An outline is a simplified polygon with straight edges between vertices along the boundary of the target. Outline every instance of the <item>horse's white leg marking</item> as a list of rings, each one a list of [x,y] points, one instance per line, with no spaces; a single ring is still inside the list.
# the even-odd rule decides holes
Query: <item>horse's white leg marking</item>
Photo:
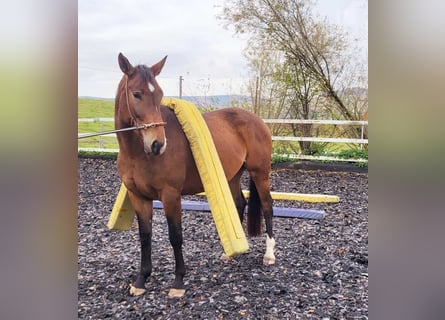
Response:
[[[168,298],[179,298],[185,295],[185,289],[179,289],[171,288],[168,294]]]
[[[268,265],[275,264],[275,259],[274,252],[275,242],[274,238],[269,238],[268,234],[267,236],[266,234],[266,250],[265,254],[263,258],[263,263],[264,265]]]
[[[131,283],[130,285],[130,294],[134,296],[138,296],[143,294],[147,291],[145,289],[139,288],[134,287]]]

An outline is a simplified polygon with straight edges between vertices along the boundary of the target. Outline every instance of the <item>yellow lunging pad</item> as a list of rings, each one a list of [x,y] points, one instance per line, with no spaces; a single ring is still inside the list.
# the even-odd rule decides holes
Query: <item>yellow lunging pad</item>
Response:
[[[130,230],[131,226],[134,219],[135,213],[134,209],[130,201],[127,190],[124,184],[122,183],[111,213],[109,220],[107,225],[109,229],[114,230]]]
[[[271,194],[272,199],[277,200],[283,200],[307,202],[318,202],[333,203],[337,203],[341,200],[339,197],[334,195],[312,194],[293,193],[277,192],[272,191]],[[248,198],[250,194],[248,190],[242,190],[244,197]],[[196,194],[203,196],[206,194],[204,192]]]
[[[164,98],[161,103],[173,109],[178,119],[181,124],[189,142],[204,188],[212,214],[225,254],[230,257],[246,252],[248,249],[248,243],[241,225],[237,211],[215,146],[209,130],[201,114],[194,104],[183,100],[171,98]]]
[[[328,202],[337,203],[340,201],[339,197],[334,195],[312,194],[293,193],[277,192],[271,192],[272,199],[277,200],[289,200],[307,202]],[[243,190],[244,197],[249,197],[249,190]]]
[[[277,192],[271,192],[271,195],[274,200],[290,200],[306,202],[328,202],[337,203],[341,200],[340,199],[339,197],[334,195],[312,194],[293,193]]]
[[[230,257],[246,252],[249,248],[225,175],[217,151],[210,133],[206,124],[201,114],[194,104],[183,100],[171,98],[164,98],[161,103],[173,109],[187,137],[201,178],[211,211],[225,254]],[[129,200],[127,190],[123,184],[122,184],[111,214],[108,224],[109,229],[118,230],[127,230],[131,227],[135,214],[134,210]]]

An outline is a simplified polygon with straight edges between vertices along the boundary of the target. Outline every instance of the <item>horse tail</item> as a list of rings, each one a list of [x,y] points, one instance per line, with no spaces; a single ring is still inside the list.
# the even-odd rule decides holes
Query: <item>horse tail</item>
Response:
[[[248,235],[253,237],[261,235],[261,204],[259,195],[255,183],[250,176],[249,187],[249,193],[250,193],[248,201],[247,222],[247,227]]]

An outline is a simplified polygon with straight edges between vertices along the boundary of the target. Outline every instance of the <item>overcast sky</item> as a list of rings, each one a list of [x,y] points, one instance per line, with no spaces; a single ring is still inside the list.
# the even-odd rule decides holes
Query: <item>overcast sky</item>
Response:
[[[221,0],[166,0],[162,1],[144,0],[78,0],[78,95],[110,98],[114,98],[118,82],[122,76],[117,60],[118,53],[122,52],[134,65],[139,64],[151,65],[168,55],[167,61],[162,72],[157,78],[166,96],[179,95],[179,75],[184,76],[183,95],[246,94],[247,73],[246,62],[242,52],[246,45],[246,38],[234,36],[233,31],[224,29],[215,16],[220,10]],[[367,41],[368,13],[367,2],[360,0],[319,0],[319,13],[327,16],[334,23],[342,25],[351,36],[361,40],[364,55],[367,51]]]

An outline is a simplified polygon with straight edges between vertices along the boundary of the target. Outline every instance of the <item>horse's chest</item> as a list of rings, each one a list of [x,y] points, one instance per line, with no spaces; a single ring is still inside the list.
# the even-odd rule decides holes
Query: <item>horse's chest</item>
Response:
[[[136,194],[145,198],[153,199],[159,199],[160,193],[160,188],[157,186],[152,184],[149,179],[144,179],[140,176],[129,176],[124,178],[123,179],[124,183],[130,191]]]
[[[125,170],[121,174],[122,181],[126,185],[127,189],[136,194],[145,198],[154,199],[159,199],[160,193],[161,188],[162,190],[162,182],[153,173],[146,169],[144,170],[138,169],[137,167],[133,167],[133,168]]]

